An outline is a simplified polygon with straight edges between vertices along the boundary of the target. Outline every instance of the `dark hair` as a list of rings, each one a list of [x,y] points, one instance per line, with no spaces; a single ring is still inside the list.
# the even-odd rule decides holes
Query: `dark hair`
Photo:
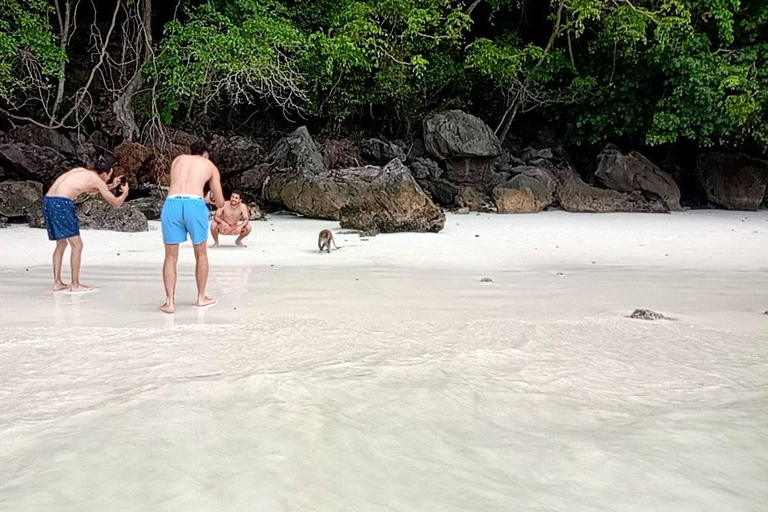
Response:
[[[94,168],[97,173],[104,173],[109,172],[112,168],[111,164],[102,158],[99,158],[96,162],[94,166]]]
[[[236,190],[232,190],[230,194],[230,199],[232,195],[236,194],[240,196],[242,199],[242,192],[241,194],[240,190],[234,189]]]
[[[197,140],[190,145],[190,153],[193,155],[203,155],[203,153],[208,152],[208,148],[206,144],[201,140]]]

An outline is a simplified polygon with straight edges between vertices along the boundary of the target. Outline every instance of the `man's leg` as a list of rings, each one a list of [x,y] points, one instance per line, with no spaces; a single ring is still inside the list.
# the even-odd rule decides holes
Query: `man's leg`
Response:
[[[77,292],[89,291],[91,288],[80,283],[80,274],[81,258],[83,247],[83,243],[81,237],[78,235],[67,239],[71,249],[71,280],[70,291]]]
[[[219,236],[219,227],[218,223],[214,220],[211,224],[211,234],[214,240],[214,243],[212,247],[214,248],[218,247],[219,243],[218,234]]]
[[[161,312],[169,313],[174,313],[175,309],[175,291],[177,279],[177,265],[179,250],[179,244],[165,244],[165,258],[163,268],[163,279],[166,295],[166,302],[159,308]]]
[[[242,240],[251,233],[252,228],[250,224],[246,225],[236,240],[236,245],[242,247],[247,247],[243,242],[242,244]]]
[[[196,260],[196,277],[198,294],[197,303],[198,308],[214,304],[215,300],[205,295],[205,290],[207,283],[209,269],[209,265],[207,255],[207,248],[206,243],[204,240],[203,242],[194,246],[194,252]]]
[[[56,241],[56,247],[53,253],[53,264],[54,282],[53,291],[61,291],[70,287],[64,283],[61,278],[61,273],[63,258],[67,245],[67,241],[64,239]]]

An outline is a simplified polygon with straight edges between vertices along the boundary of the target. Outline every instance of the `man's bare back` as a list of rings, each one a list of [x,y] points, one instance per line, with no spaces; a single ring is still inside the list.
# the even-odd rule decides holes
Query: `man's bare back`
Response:
[[[81,167],[78,167],[66,172],[57,178],[45,196],[52,197],[62,197],[74,200],[80,195],[86,192],[100,192],[105,199],[115,207],[119,207],[122,201],[118,203],[117,198],[108,191],[115,187],[119,181],[119,178],[115,178],[109,185],[95,172]]]
[[[205,157],[196,155],[180,155],[173,160],[170,171],[171,179],[169,191],[169,195],[190,195],[203,197],[204,185],[211,180],[211,190],[214,196],[214,202],[221,205],[224,201],[223,194],[220,193],[219,174],[213,163]]]

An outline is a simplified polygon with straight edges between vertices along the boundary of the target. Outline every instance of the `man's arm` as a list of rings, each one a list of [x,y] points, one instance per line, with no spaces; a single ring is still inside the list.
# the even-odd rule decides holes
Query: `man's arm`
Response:
[[[114,208],[119,208],[125,201],[128,195],[129,189],[127,184],[122,186],[122,193],[120,196],[116,196],[111,192],[106,183],[96,176],[94,176],[96,187],[106,201]]]
[[[217,209],[214,215],[214,222],[221,224],[223,221],[222,217],[223,209],[224,208],[217,208]]]
[[[221,185],[220,174],[218,168],[211,162],[212,170],[212,176],[210,180],[210,188],[214,203],[218,208],[222,208],[225,204],[225,200],[222,189]]]
[[[248,206],[244,203],[241,203],[241,214],[244,220],[243,224],[241,225],[244,227],[248,225],[250,221],[250,217],[249,210]]]

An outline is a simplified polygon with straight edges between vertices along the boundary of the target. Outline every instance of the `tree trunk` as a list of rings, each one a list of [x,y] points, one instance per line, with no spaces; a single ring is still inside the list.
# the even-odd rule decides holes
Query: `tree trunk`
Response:
[[[137,65],[136,71],[122,93],[113,104],[113,111],[116,117],[116,123],[121,132],[124,139],[132,142],[140,137],[140,130],[136,121],[133,109],[132,102],[134,96],[141,88],[144,84],[144,77],[142,71],[143,66],[152,58],[151,45],[151,24],[152,0],[143,0],[142,20],[143,44],[143,56]]]
[[[53,125],[64,94],[66,79],[66,71],[67,57],[66,52],[68,44],[69,34],[71,22],[71,11],[72,5],[70,0],[65,1],[65,10],[63,18],[58,0],[54,1],[59,28],[59,33],[60,41],[59,46],[63,53],[59,65],[59,74],[56,98],[52,107],[50,125]]]

